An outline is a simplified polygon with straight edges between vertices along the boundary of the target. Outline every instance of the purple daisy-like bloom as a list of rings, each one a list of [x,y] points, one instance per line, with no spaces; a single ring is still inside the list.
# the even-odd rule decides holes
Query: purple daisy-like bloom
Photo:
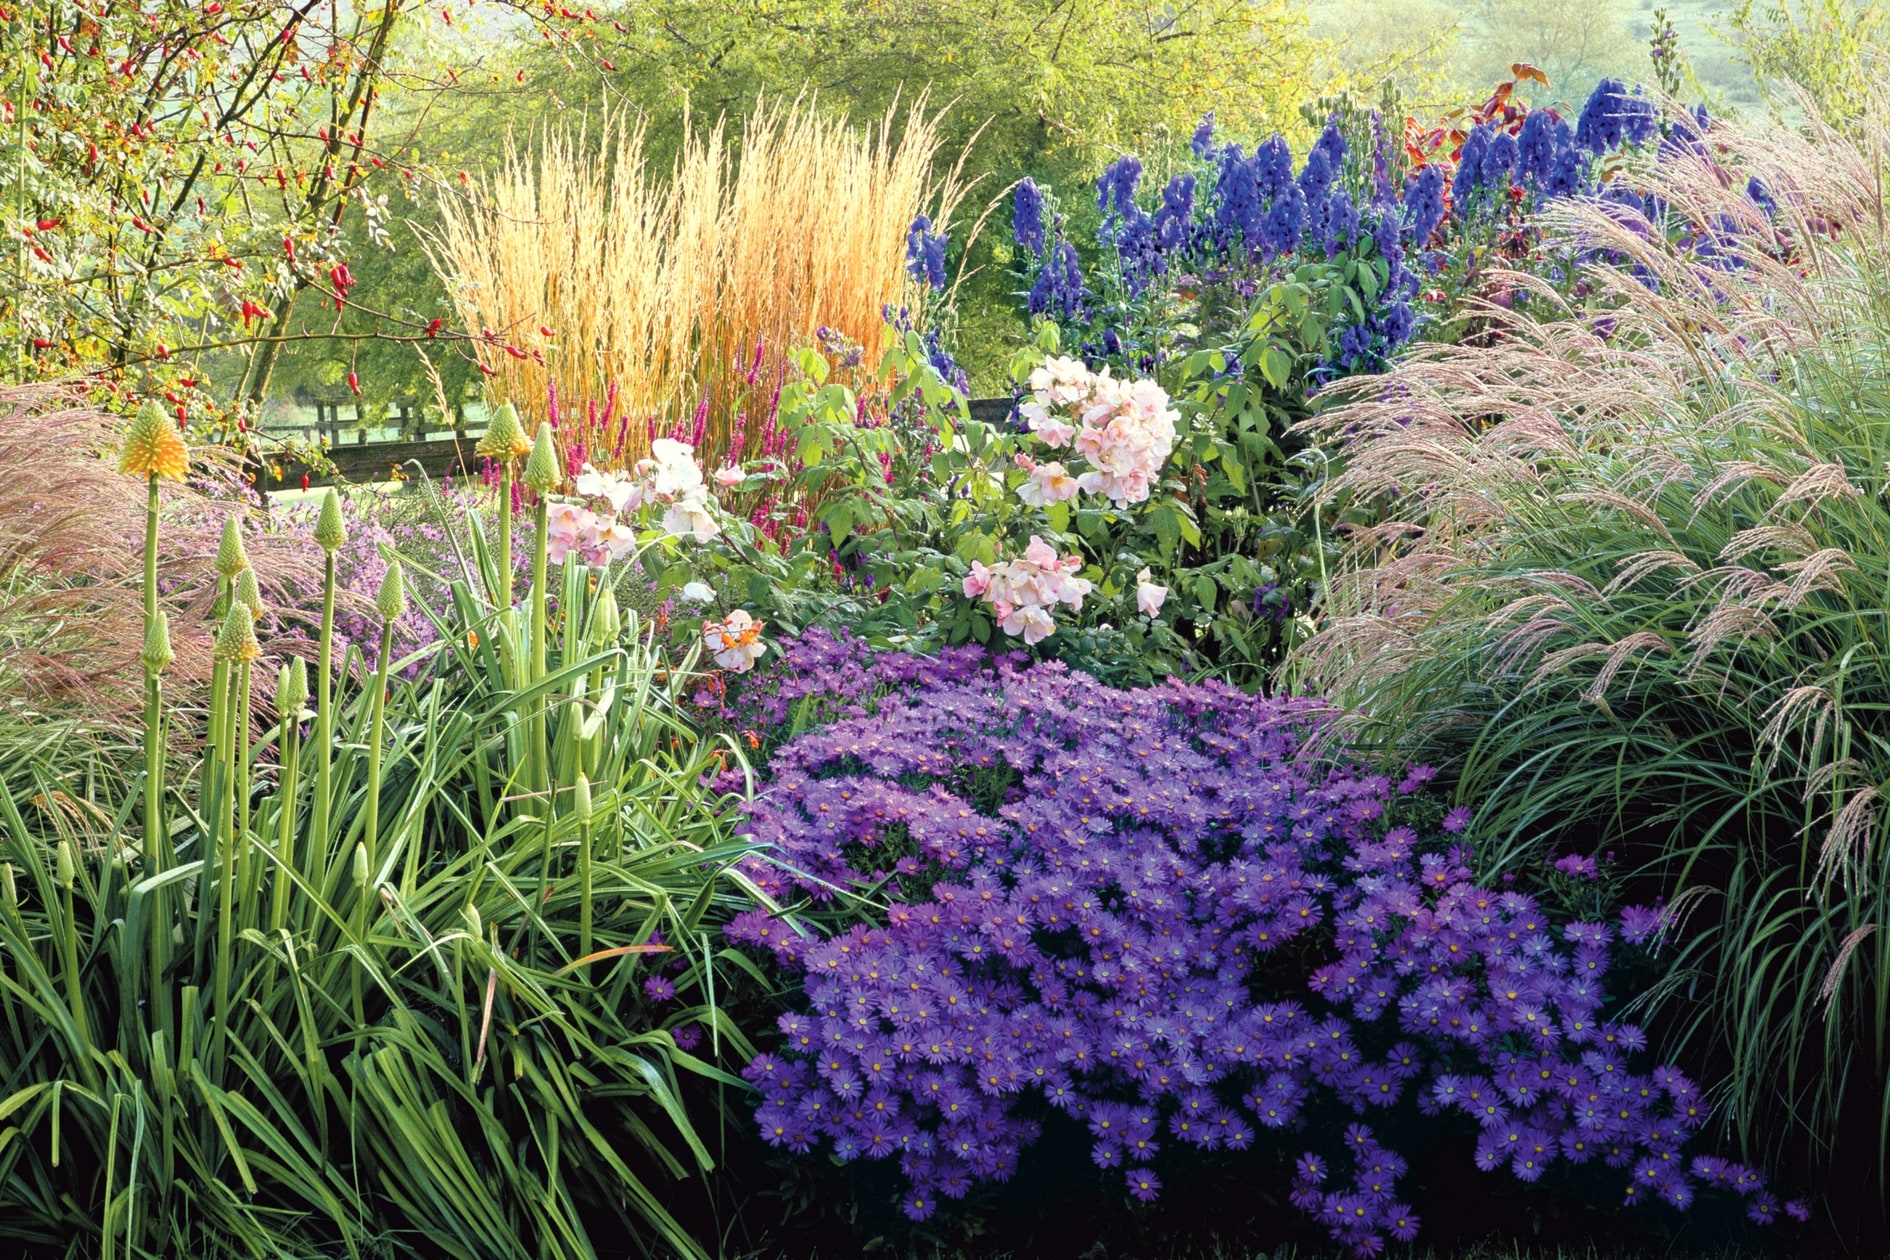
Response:
[[[1639,906],[1628,906],[1621,911],[1620,920],[1622,939],[1630,944],[1640,945],[1655,937],[1662,927],[1663,915],[1658,911]]]
[[[1158,1198],[1161,1190],[1161,1182],[1154,1172],[1145,1168],[1138,1168],[1127,1171],[1125,1178],[1131,1195],[1142,1202],[1152,1202]]]
[[[1454,834],[1460,833],[1468,827],[1474,812],[1467,806],[1459,805],[1447,812],[1441,824],[1442,830],[1447,833]]]

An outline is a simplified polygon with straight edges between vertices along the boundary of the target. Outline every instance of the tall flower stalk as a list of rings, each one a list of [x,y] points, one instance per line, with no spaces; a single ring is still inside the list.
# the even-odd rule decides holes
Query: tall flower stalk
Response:
[[[297,864],[296,830],[301,752],[300,729],[309,693],[306,664],[299,656],[281,666],[278,677],[276,707],[279,717],[279,755],[280,773],[276,862],[271,893],[269,924],[271,935],[279,933],[285,924],[290,872]]]
[[[497,407],[476,451],[480,456],[494,460],[499,470],[498,570],[492,597],[502,610],[512,607],[513,583],[512,547],[513,513],[513,467],[518,460],[528,457],[532,447],[520,424],[516,409],[510,402]]]
[[[316,683],[317,706],[315,739],[317,743],[316,792],[312,810],[311,863],[316,886],[325,888],[326,858],[332,811],[332,759],[334,726],[332,696],[337,553],[348,539],[337,492],[331,487],[324,496],[314,537],[324,552],[324,579]]]
[[[379,857],[378,845],[380,792],[382,777],[385,715],[395,624],[405,611],[406,603],[402,568],[398,560],[392,560],[376,598],[376,611],[383,620],[375,679],[375,689],[370,698],[371,706],[367,797],[365,803],[364,845],[369,864],[373,864]]]
[[[170,868],[172,857],[162,806],[165,775],[161,675],[174,659],[166,614],[157,607],[157,565],[161,479],[185,480],[189,472],[188,449],[181,432],[154,402],[147,402],[138,410],[121,449],[120,472],[145,478],[147,485],[143,587],[145,642],[141,658],[146,680],[144,755],[143,843],[148,874],[159,874]],[[161,888],[154,890],[150,937],[152,994],[159,994],[171,942],[163,909],[167,892]],[[162,1028],[169,1028],[169,1003],[165,1000],[153,1014]]]
[[[234,919],[238,847],[247,837],[235,833],[233,811],[236,777],[236,741],[247,743],[246,732],[237,724],[248,712],[247,694],[252,663],[262,655],[253,629],[254,615],[248,603],[232,599],[215,647],[217,663],[225,668],[221,701],[224,716],[220,725],[222,744],[213,749],[213,760],[218,769],[210,847],[206,854],[206,870],[215,869],[218,900],[214,996],[219,1052],[213,1061],[220,1066],[227,1046],[230,1015],[229,987]]]
[[[557,490],[562,481],[559,457],[551,426],[541,422],[524,471],[523,484],[535,494],[534,543],[529,634],[529,662],[528,686],[542,681],[547,671],[547,645],[548,496]],[[528,761],[531,791],[544,792],[549,786],[549,759],[546,744],[546,702],[542,696],[531,700],[528,721]],[[554,811],[547,802],[547,821]]]

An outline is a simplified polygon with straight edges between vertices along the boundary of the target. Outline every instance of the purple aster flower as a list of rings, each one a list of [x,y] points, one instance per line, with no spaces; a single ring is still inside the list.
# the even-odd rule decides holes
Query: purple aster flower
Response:
[[[1629,944],[1640,945],[1657,935],[1662,926],[1663,915],[1658,911],[1639,906],[1629,906],[1622,910],[1620,918],[1622,938]]]

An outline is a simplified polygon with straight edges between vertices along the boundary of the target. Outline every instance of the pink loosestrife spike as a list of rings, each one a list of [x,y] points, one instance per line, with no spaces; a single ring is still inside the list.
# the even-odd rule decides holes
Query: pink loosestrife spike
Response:
[[[555,381],[548,380],[547,384],[548,392],[548,421],[554,430],[560,428],[560,416],[557,392]]]
[[[705,395],[701,400],[696,413],[692,447],[699,450],[702,444],[706,431],[706,423],[709,411],[709,400]]]

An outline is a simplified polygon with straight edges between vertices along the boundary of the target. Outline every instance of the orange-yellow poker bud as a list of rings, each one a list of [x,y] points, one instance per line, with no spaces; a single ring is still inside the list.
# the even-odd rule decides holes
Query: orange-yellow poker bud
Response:
[[[189,469],[188,449],[182,433],[172,419],[154,402],[146,401],[135,414],[121,447],[120,472],[147,478],[155,476],[181,481],[186,479]]]

